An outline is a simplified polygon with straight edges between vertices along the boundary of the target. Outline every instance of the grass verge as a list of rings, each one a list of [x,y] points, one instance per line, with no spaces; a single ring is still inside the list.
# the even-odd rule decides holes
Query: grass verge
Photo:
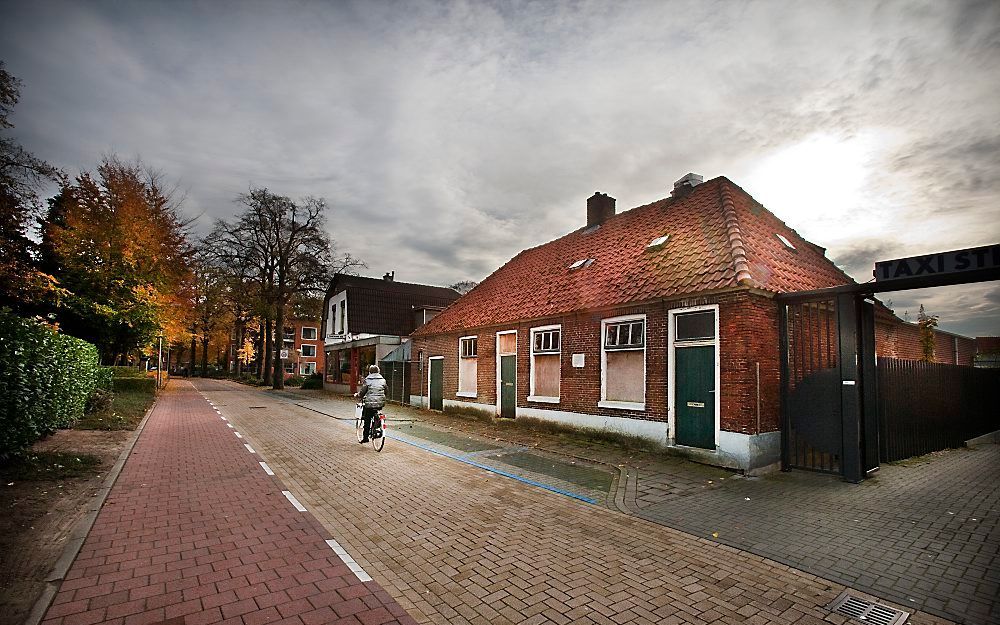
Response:
[[[116,392],[110,407],[84,416],[74,427],[75,429],[92,430],[134,430],[138,425],[146,412],[155,399],[155,394],[142,390],[124,390]]]
[[[88,477],[99,472],[101,465],[101,459],[92,455],[55,452],[26,452],[17,456],[9,463],[0,468],[0,475],[6,481],[55,481],[69,478]]]

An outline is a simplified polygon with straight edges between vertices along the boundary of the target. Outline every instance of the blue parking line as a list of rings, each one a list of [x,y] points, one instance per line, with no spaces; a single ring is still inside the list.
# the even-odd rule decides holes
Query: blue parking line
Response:
[[[394,436],[387,437],[450,459],[451,459],[506,477],[562,495],[595,505],[599,504],[596,500],[586,497],[510,473],[479,463],[472,461],[457,455],[442,451],[417,443]]]

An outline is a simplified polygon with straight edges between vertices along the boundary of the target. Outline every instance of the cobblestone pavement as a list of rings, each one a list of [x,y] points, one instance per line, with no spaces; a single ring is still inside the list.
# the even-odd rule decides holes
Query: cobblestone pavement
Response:
[[[43,620],[43,625],[87,625],[98,623],[121,625],[196,625],[201,623],[306,625],[335,622],[350,625],[414,622],[377,582],[372,582],[342,548],[326,542],[329,535],[311,514],[299,511],[275,478],[267,476],[256,454],[235,436],[235,431],[187,381],[175,380],[159,399],[119,477]]]
[[[354,557],[417,621],[424,623],[666,623],[847,623],[847,619],[825,609],[845,587],[761,557],[642,519],[519,482],[391,438],[381,454],[355,441],[350,402],[330,402],[332,418],[293,404],[286,398],[225,382],[199,381],[198,385],[246,437],[288,487]],[[917,611],[909,623],[944,623],[942,619]]]

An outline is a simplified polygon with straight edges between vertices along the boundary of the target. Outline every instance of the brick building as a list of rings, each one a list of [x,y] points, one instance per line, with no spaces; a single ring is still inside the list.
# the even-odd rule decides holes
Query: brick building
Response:
[[[322,339],[319,334],[320,324],[319,319],[291,319],[286,323],[283,334],[283,350],[287,350],[285,354],[283,363],[286,379],[295,375],[306,376],[324,371],[325,363]]]
[[[325,296],[321,326],[321,349],[326,351],[325,386],[337,392],[355,392],[361,379],[367,375],[367,368],[401,347],[408,335],[460,297],[459,293],[449,288],[394,281],[394,273],[387,273],[382,279],[338,274],[334,276]]]
[[[505,417],[530,417],[641,436],[682,450],[703,462],[752,471],[777,463],[780,456],[780,391],[778,293],[813,290],[853,283],[815,244],[809,243],[726,177],[705,181],[691,173],[675,183],[671,197],[617,214],[614,198],[598,193],[588,199],[586,226],[554,241],[523,251],[413,335],[412,353],[420,355],[420,368],[414,368],[410,388],[429,390],[410,401],[439,409],[453,405],[472,407]]]

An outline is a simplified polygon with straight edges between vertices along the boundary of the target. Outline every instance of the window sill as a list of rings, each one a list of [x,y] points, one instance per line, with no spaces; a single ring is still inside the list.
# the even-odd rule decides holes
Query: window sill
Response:
[[[561,402],[559,397],[537,396],[529,395],[527,397],[527,401],[532,402],[557,404]]]
[[[623,410],[644,411],[646,410],[645,403],[613,401],[599,401],[597,405],[601,408],[606,408]]]
[[[457,392],[456,395],[457,397],[470,398],[474,398],[478,397],[476,392]]]

